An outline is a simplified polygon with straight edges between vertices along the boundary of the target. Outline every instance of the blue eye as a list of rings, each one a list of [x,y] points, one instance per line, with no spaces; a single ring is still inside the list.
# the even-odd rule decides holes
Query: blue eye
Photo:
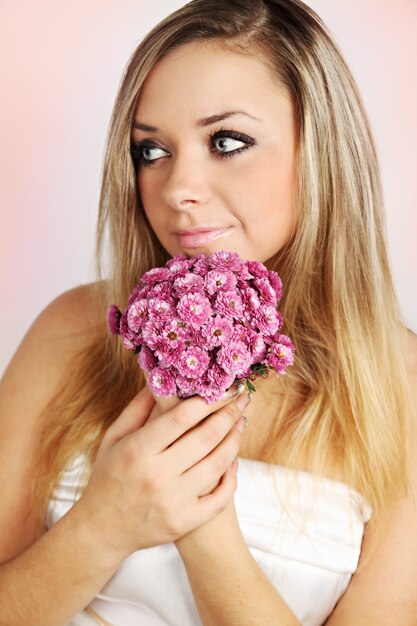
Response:
[[[248,149],[256,143],[255,139],[244,134],[231,130],[220,129],[219,131],[213,131],[208,134],[209,142],[209,151],[220,158],[230,158]],[[147,167],[151,166],[161,158],[168,153],[150,140],[145,140],[139,143],[131,142],[131,155],[134,163],[141,167]],[[157,154],[152,157],[153,151]]]
[[[218,154],[219,158],[230,158],[246,150],[257,143],[253,138],[241,133],[231,130],[222,129],[215,132],[210,132],[208,135],[211,145],[210,151]],[[239,147],[234,147],[237,143],[243,144]]]
[[[152,163],[160,158],[167,152],[153,143],[145,141],[137,143],[132,142],[130,151],[133,161],[141,166],[147,166],[152,165]],[[158,156],[155,158],[151,158],[151,152],[155,150],[160,152],[164,154]]]
[[[221,154],[222,153],[232,152],[239,148],[233,147],[234,144],[236,146],[236,143],[239,143],[245,145],[241,141],[227,137],[220,137],[215,140],[215,142],[219,142],[217,144],[217,148]],[[226,149],[228,145],[228,143],[230,147],[231,142],[232,146],[229,150]]]

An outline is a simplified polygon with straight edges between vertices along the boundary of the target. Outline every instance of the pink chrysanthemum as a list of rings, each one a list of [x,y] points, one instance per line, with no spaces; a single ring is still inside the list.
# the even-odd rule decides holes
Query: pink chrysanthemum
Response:
[[[185,347],[194,346],[207,350],[207,343],[206,338],[203,331],[204,325],[199,328],[192,328],[189,324],[189,331],[187,337],[185,341]]]
[[[233,323],[230,319],[217,315],[210,318],[201,330],[203,336],[205,340],[205,344],[208,349],[212,349],[223,345],[229,341],[233,332]]]
[[[251,354],[251,358],[253,363],[261,362],[265,357],[268,347],[265,342],[263,334],[249,327],[240,326],[235,329],[231,339],[232,342],[241,341],[246,345]]]
[[[184,276],[179,277],[174,281],[173,288],[177,297],[181,297],[181,296],[191,292],[203,293],[204,287],[204,279],[200,276],[189,273]]]
[[[266,364],[276,370],[278,374],[283,374],[287,367],[293,365],[294,361],[294,355],[295,347],[286,335],[281,335],[281,341],[273,344],[270,348],[270,351],[265,360]]]
[[[219,292],[215,299],[214,308],[216,312],[225,317],[231,317],[235,319],[241,318],[244,309],[242,300],[239,294],[234,291],[229,291],[227,292]]]
[[[156,320],[150,319],[142,326],[141,333],[143,345],[145,345],[154,351],[158,349],[163,349],[166,345],[165,337],[163,336],[164,324],[160,320]]]
[[[182,276],[186,275],[189,271],[189,264],[184,254],[175,258],[168,261],[165,267],[168,268],[172,276]]]
[[[206,276],[210,269],[209,262],[209,257],[203,255],[199,255],[193,259],[192,272],[197,275]]]
[[[160,360],[163,355],[169,354],[174,350],[185,347],[185,343],[188,336],[188,328],[187,324],[177,319],[158,321],[153,320],[146,323],[142,331],[144,341],[155,353]]]
[[[235,341],[237,342],[232,342],[222,347],[217,354],[217,363],[228,373],[233,374],[238,377],[246,370],[250,363],[251,359],[251,355],[246,345],[242,342]]]
[[[260,308],[261,304],[258,291],[251,287],[247,286],[241,292],[244,305],[247,310],[247,316],[249,320],[256,312]]]
[[[234,373],[229,373],[224,370],[218,363],[214,363],[214,364],[207,372],[207,380],[211,383],[213,387],[219,387],[222,389],[227,390],[233,383],[236,377]]]
[[[168,397],[173,396],[177,394],[175,379],[174,377],[168,369],[163,369],[159,367],[155,367],[149,372],[148,377],[149,385],[154,394],[158,396],[163,396]]]
[[[127,323],[130,330],[137,334],[146,322],[148,317],[147,315],[148,311],[148,300],[141,299],[134,302],[129,308],[127,312]]]
[[[228,271],[210,270],[206,276],[205,281],[205,287],[209,295],[213,295],[219,291],[231,291],[236,288],[237,280],[236,276],[232,272]]]
[[[137,344],[135,343],[136,338],[136,334],[132,332],[128,325],[127,318],[127,310],[121,315],[120,322],[120,328],[119,332],[123,338],[124,345],[129,349],[135,349]]]
[[[209,264],[212,269],[220,270],[228,270],[234,273],[238,274],[242,271],[244,266],[244,262],[237,253],[230,251],[217,251],[211,255],[210,259]]]
[[[150,316],[155,316],[156,319],[160,318],[163,319],[172,318],[175,313],[175,307],[169,300],[165,300],[158,298],[151,298],[148,302],[148,310]]]
[[[176,382],[178,393],[181,398],[188,398],[198,394],[198,382],[196,379],[190,378],[185,377],[178,373],[176,377]]]
[[[191,346],[183,352],[177,364],[177,369],[182,376],[189,378],[200,378],[207,369],[210,361],[210,359],[206,351],[198,347]]]
[[[191,329],[189,324],[182,320],[177,318],[175,318],[167,322],[162,332],[163,336],[170,340],[172,346],[177,340],[186,341],[190,337]]]
[[[267,268],[261,263],[257,261],[248,261],[247,263],[247,267],[250,273],[255,277],[268,277],[269,272]]]
[[[282,282],[280,278],[276,272],[270,270],[269,274],[269,278],[271,285],[275,291],[276,297],[277,302],[279,302],[281,298],[282,294]]]
[[[197,388],[197,394],[203,398],[207,403],[212,403],[217,401],[221,399],[223,395],[225,390],[218,386],[214,385],[212,380],[208,379],[207,373],[198,381]]]
[[[141,280],[142,283],[147,284],[145,283],[155,284],[165,280],[169,280],[172,275],[168,268],[164,267],[160,267],[158,268],[154,268],[146,272],[143,276]]]
[[[129,337],[125,335],[124,337],[123,335],[123,342],[126,348],[132,350],[134,350],[136,347],[135,342],[134,344],[133,340],[129,339]]]
[[[144,346],[139,353],[138,357],[138,361],[140,366],[143,370],[147,372],[154,368],[158,363],[158,361],[153,352],[148,347]]]
[[[244,345],[249,345],[250,338],[251,334],[256,333],[251,328],[246,326],[246,323],[235,323],[233,326],[233,331],[229,342],[242,342],[246,344]]]
[[[200,293],[190,293],[181,297],[176,308],[181,319],[191,324],[195,328],[199,328],[208,320],[212,313],[210,302],[210,300]]]
[[[269,282],[268,278],[263,277],[254,279],[254,284],[257,289],[259,293],[261,298],[265,304],[269,306],[276,307],[277,300],[275,291]]]
[[[121,312],[116,305],[111,305],[108,309],[107,313],[107,317],[108,323],[110,330],[113,334],[119,334],[120,328],[120,320],[122,315]]]
[[[156,349],[154,353],[158,360],[158,366],[165,368],[171,368],[177,365],[180,358],[186,348],[185,346],[185,342],[180,341],[174,346],[169,346],[167,342],[162,346]]]
[[[267,345],[264,340],[262,333],[256,333],[254,337],[250,341],[249,348],[252,354],[252,357],[255,362],[262,362],[266,355],[267,351]]]
[[[276,308],[271,306],[263,306],[256,313],[253,321],[253,325],[261,332],[267,334],[272,335],[277,332],[279,327],[280,321],[278,317]]]
[[[147,298],[155,298],[165,300],[169,300],[169,301],[173,300],[172,295],[172,288],[171,284],[167,281],[162,282],[157,284],[152,285],[147,295]]]

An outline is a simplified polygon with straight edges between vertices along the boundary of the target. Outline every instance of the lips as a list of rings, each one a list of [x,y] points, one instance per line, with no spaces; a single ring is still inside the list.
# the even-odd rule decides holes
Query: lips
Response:
[[[176,231],[176,235],[182,248],[196,248],[201,247],[214,240],[226,235],[231,229],[231,227],[221,228],[223,227],[201,227],[190,230],[182,230]]]

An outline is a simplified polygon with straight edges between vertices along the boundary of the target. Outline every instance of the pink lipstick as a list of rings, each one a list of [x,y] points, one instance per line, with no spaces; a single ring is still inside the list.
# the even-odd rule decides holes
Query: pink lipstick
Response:
[[[215,228],[211,229],[207,228],[195,229],[187,231],[177,231],[176,235],[177,235],[181,248],[188,248],[188,249],[201,247],[212,241],[221,237],[232,229],[230,228]]]

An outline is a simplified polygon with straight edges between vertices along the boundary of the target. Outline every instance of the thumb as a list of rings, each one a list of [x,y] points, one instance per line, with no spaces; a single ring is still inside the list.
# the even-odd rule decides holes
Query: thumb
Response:
[[[109,446],[113,444],[139,429],[145,424],[152,409],[155,403],[155,400],[146,384],[132,399],[119,416],[109,428],[106,433],[105,437],[102,444]],[[105,438],[106,443],[104,443]]]

